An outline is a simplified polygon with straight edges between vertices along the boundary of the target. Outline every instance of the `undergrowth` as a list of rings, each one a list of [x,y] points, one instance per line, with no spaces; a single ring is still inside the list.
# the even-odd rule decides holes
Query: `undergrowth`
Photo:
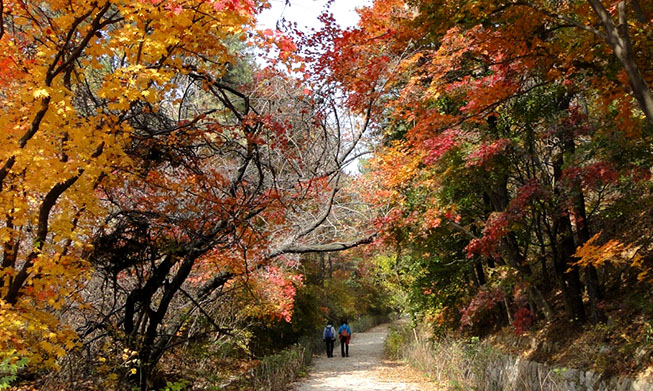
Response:
[[[306,366],[310,363],[313,349],[310,343],[298,343],[276,354],[268,356],[262,359],[260,365],[253,369],[251,376],[251,382],[255,390],[266,391],[273,391],[285,389],[289,383],[293,381],[304,372]]]
[[[474,390],[493,391],[508,390],[531,391],[561,391],[565,390],[558,372],[552,369],[538,372],[535,379],[531,376],[520,376],[510,379],[506,379],[506,374],[493,372],[492,368],[498,367],[499,362],[505,358],[499,351],[484,343],[480,342],[478,338],[473,338],[467,342],[450,338],[444,338],[434,341],[418,331],[407,326],[392,326],[384,345],[385,354],[390,358],[403,360],[413,367],[421,371],[434,381],[447,386],[446,390]]]

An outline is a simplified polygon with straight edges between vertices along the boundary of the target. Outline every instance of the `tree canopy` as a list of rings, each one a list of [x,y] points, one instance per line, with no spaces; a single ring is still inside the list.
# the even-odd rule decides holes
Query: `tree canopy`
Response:
[[[360,23],[342,30],[327,11],[320,17],[324,28],[307,33],[290,26],[285,31],[257,30],[256,18],[269,4],[264,0],[0,0],[0,283],[0,360],[28,359],[31,369],[60,368],[64,356],[78,354],[105,374],[107,356],[120,370],[101,379],[107,387],[124,382],[151,390],[158,363],[176,346],[208,338],[263,340],[266,327],[296,337],[328,318],[387,312],[392,307],[448,329],[482,329],[488,321],[509,322],[519,335],[539,319],[566,319],[576,326],[605,322],[614,290],[650,291],[652,275],[653,190],[651,186],[653,121],[653,3],[634,0],[491,1],[379,0],[359,10]],[[341,256],[335,253],[371,244]],[[360,173],[345,169],[359,163]]]

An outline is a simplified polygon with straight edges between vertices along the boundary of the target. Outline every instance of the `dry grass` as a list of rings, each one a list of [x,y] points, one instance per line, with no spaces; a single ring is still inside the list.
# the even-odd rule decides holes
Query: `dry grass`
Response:
[[[258,391],[274,391],[283,390],[299,376],[310,362],[312,354],[312,348],[298,344],[284,350],[277,354],[265,357],[257,367],[253,369],[251,376],[253,388]]]
[[[506,357],[487,345],[476,341],[468,343],[457,340],[444,338],[436,342],[413,330],[404,328],[392,331],[389,338],[390,344],[396,344],[391,347],[386,344],[386,351],[392,355],[394,350],[397,356],[427,376],[437,384],[441,384],[444,390],[472,390],[495,391],[503,390],[536,391],[561,391],[565,390],[558,373],[543,366],[539,367],[535,377],[519,371],[510,379],[506,373],[499,374],[491,372],[490,368],[498,367]]]

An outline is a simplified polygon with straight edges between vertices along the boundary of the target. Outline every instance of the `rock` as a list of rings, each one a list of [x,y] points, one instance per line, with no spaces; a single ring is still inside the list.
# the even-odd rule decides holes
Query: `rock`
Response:
[[[646,373],[634,380],[626,378],[614,378],[607,381],[603,380],[601,374],[591,371],[583,371],[571,368],[553,368],[544,364],[530,361],[517,357],[504,356],[500,359],[486,363],[489,367],[485,372],[489,379],[484,379],[497,387],[491,389],[509,391],[527,389],[541,390],[558,389],[569,391],[653,391],[653,367]],[[523,386],[530,383],[532,387]]]

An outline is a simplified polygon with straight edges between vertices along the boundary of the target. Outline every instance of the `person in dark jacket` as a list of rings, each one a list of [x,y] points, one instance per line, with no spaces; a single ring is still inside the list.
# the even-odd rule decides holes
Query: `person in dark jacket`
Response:
[[[349,357],[349,344],[351,337],[352,333],[351,329],[347,323],[347,320],[343,320],[341,325],[338,330],[338,334],[340,339],[341,349],[341,353],[342,357]]]
[[[336,337],[336,330],[332,325],[330,321],[329,321],[323,332],[323,340],[325,342],[327,357],[333,357],[333,353]]]

